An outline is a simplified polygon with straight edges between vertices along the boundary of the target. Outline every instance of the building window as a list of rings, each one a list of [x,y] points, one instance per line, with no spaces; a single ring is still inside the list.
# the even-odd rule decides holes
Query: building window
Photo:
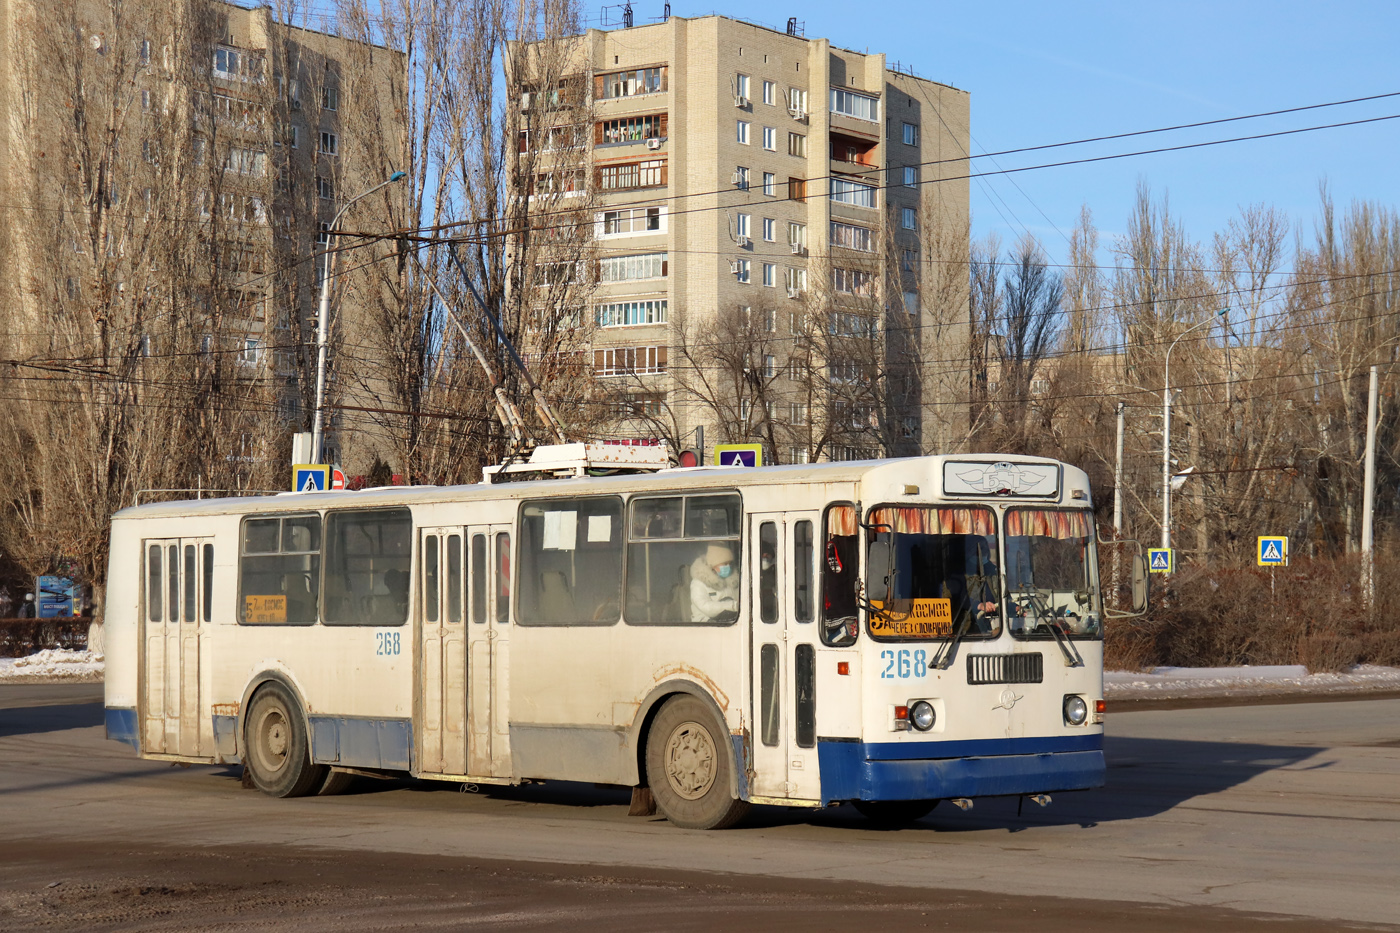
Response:
[[[1032,380],[1030,387],[1032,395],[1043,395],[1049,392],[1049,380],[1042,378],[1037,378]]]
[[[788,152],[790,155],[802,158],[807,158],[807,137],[801,134],[789,132],[788,137]]]
[[[903,299],[906,312],[912,315],[917,315],[920,310],[919,294],[915,291],[905,291],[903,294]]]
[[[810,453],[806,448],[800,447],[788,447],[788,462],[791,464],[805,464],[810,462]]]
[[[794,246],[802,248],[806,248],[807,244],[807,228],[805,224],[789,222],[788,227],[788,242],[790,246]]]
[[[330,111],[337,111],[338,107],[339,97],[338,88],[330,86],[324,86],[321,90],[322,109]]]
[[[767,196],[776,196],[776,177],[774,173],[764,172],[763,179],[762,193]]]
[[[290,147],[296,150],[299,146],[299,135],[298,128],[295,124],[288,127],[290,140]]]
[[[748,121],[738,120],[736,122],[737,129],[736,134],[737,141],[741,144],[749,145],[749,133],[750,125]]]
[[[642,234],[664,232],[664,208],[657,206],[628,208],[602,212],[599,235],[604,237]]]
[[[605,258],[599,262],[599,282],[604,284],[662,278],[668,274],[667,252],[655,252],[643,254]]]
[[[770,218],[763,218],[762,223],[763,239],[768,242],[773,242],[775,239],[775,230],[776,224],[774,219]]]
[[[800,403],[791,403],[789,407],[789,423],[796,425],[803,425],[807,424],[808,418],[808,408],[806,404]]]
[[[791,113],[796,117],[806,116],[808,109],[807,103],[808,99],[807,90],[794,88],[790,88],[788,92],[788,106]]]
[[[831,181],[831,201],[868,208],[876,208],[876,187],[841,178],[833,177]]]
[[[336,134],[324,131],[320,133],[320,139],[318,149],[319,153],[333,156],[338,154],[338,138]]]
[[[765,330],[770,333],[775,333],[777,329],[777,314],[774,309],[770,308],[764,310],[764,318]]]
[[[147,89],[142,89],[140,93],[141,109],[145,114],[151,112],[152,104],[151,92]]]
[[[668,303],[666,299],[617,302],[595,306],[595,319],[598,327],[618,327],[663,324],[667,322],[668,310]]]
[[[901,228],[908,230],[917,230],[917,213],[914,208],[904,207],[901,210]]]
[[[776,151],[776,140],[777,132],[775,128],[765,126],[762,128],[763,148],[770,151]]]
[[[324,249],[329,245],[329,233],[330,225],[326,222],[319,222],[316,241],[318,246]]]
[[[141,65],[145,66],[150,65],[151,45],[148,39],[142,39],[138,45],[138,55]]]
[[[214,72],[216,77],[228,79],[237,77],[240,72],[240,52],[232,48],[218,47],[214,54]]]
[[[632,393],[612,401],[612,416],[620,418],[638,417],[649,418],[659,417],[664,405],[664,395],[660,393]]]
[[[748,190],[750,181],[750,177],[749,168],[744,166],[738,166],[735,171],[733,180],[735,185],[742,190]]]
[[[774,287],[776,276],[776,265],[771,263],[762,263],[762,285],[769,287]]]
[[[859,226],[833,221],[831,225],[830,236],[832,246],[840,247],[868,252],[872,250],[871,230]]]
[[[667,366],[667,347],[663,346],[594,349],[594,375],[605,376],[665,373]]]
[[[600,75],[595,78],[595,96],[604,99],[621,98],[664,91],[666,87],[666,67],[658,67],[632,70]]]
[[[833,270],[833,288],[839,293],[863,296],[867,296],[872,293],[873,275],[868,272],[837,267]]]
[[[259,341],[255,338],[247,338],[243,341],[237,358],[240,363],[247,365],[257,365],[260,353],[260,346]]]
[[[739,212],[736,217],[736,235],[742,237],[746,237],[750,236],[750,214]]]
[[[917,438],[919,426],[918,418],[912,416],[904,418],[902,423],[903,429],[903,437],[907,439]]]
[[[751,260],[746,259],[742,259],[732,261],[735,271],[736,279],[739,283],[744,284],[750,283]]]
[[[919,172],[918,167],[913,165],[903,167],[903,186],[911,188],[917,188],[919,184]]]
[[[776,357],[772,354],[763,356],[763,365],[762,374],[764,378],[775,378],[777,374],[777,368]]]
[[[902,124],[903,134],[903,141],[905,145],[915,146],[919,146],[919,129],[918,125],[905,122]]]
[[[667,115],[663,113],[618,118],[595,123],[595,144],[623,143],[644,141],[648,139],[665,137],[667,133]]]
[[[807,180],[794,177],[789,177],[788,182],[788,199],[801,202],[805,202],[807,194]]]
[[[902,252],[902,267],[904,271],[913,271],[917,268],[918,258],[918,251],[915,249],[904,249]]]
[[[226,170],[244,175],[261,176],[265,171],[265,154],[260,150],[231,147],[227,156],[225,166]]]
[[[831,99],[830,108],[831,112],[863,120],[878,123],[880,119],[879,110],[879,99],[851,91],[833,88],[831,92]]]
[[[763,95],[762,99],[764,104],[770,105],[774,104],[775,96],[775,83],[770,81],[765,80],[762,87]]]
[[[746,103],[750,97],[749,91],[750,87],[750,77],[744,74],[737,74],[735,84],[737,99]]]
[[[331,179],[317,175],[316,180],[318,198],[325,200],[333,200],[333,185]]]
[[[789,295],[796,296],[806,291],[807,285],[807,270],[790,268],[785,271],[785,285]],[[794,330],[793,333],[800,333],[800,330]]]
[[[742,398],[740,401],[740,408],[739,412],[741,422],[749,422],[752,411],[752,401],[748,398]]]
[[[665,186],[667,182],[667,162],[664,158],[644,161],[603,166],[598,169],[598,187],[602,190],[623,190]]]

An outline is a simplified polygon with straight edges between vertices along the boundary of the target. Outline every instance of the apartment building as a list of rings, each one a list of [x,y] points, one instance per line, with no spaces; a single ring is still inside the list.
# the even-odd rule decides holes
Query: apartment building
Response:
[[[669,432],[674,443],[693,444],[695,427],[704,426],[706,442],[764,441],[768,458],[787,463],[945,450],[963,437],[967,423],[967,301],[965,265],[968,212],[968,93],[888,67],[884,54],[848,51],[790,25],[786,33],[713,14],[582,35],[573,53],[579,76],[561,84],[588,91],[586,132],[598,275],[591,299],[593,373],[613,392],[617,435],[641,438]],[[697,374],[697,341],[739,333],[757,349],[752,359],[731,356],[734,374]],[[740,314],[748,328],[704,326]]]
[[[403,107],[393,99],[399,54],[279,21],[270,8],[207,0],[176,4],[131,0],[116,7],[92,0],[50,5],[39,0],[0,0],[0,245],[7,262],[0,280],[0,313],[7,356],[72,355],[97,338],[114,359],[134,340],[144,360],[130,378],[151,392],[205,379],[214,359],[221,365],[211,383],[227,396],[207,403],[242,415],[223,422],[227,463],[275,462],[284,473],[287,434],[308,429],[314,382],[316,299],[322,265],[311,258],[327,241],[330,222],[341,205],[397,168],[383,143],[402,129]],[[364,342],[367,287],[359,287],[336,307],[335,328]],[[365,383],[353,367],[376,354],[363,348],[338,359],[337,401],[367,407],[355,394]],[[328,454],[357,473],[369,467],[349,431],[331,435]],[[357,210],[371,214],[356,229],[389,228],[393,191]],[[150,411],[170,403],[154,399],[141,402]],[[332,429],[344,424],[333,412]]]

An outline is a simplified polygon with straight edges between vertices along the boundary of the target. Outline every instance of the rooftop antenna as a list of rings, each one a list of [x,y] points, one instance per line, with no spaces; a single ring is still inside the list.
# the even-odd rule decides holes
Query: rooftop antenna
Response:
[[[664,4],[663,17],[663,22],[668,21],[672,14],[670,1]]]
[[[799,24],[797,17],[790,17],[787,22],[786,32],[788,36],[802,37],[805,31],[805,24]]]
[[[631,3],[628,2],[623,5],[623,22],[624,28],[632,28],[633,24],[633,12]]]

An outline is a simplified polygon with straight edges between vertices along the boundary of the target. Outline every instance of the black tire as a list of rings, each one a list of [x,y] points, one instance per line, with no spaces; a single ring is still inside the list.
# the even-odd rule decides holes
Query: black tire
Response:
[[[938,805],[939,800],[881,801],[868,801],[858,800],[853,802],[856,809],[869,820],[883,826],[904,826],[916,821],[931,812]]]
[[[657,714],[649,730],[646,749],[646,772],[649,785],[660,813],[678,827],[693,829],[725,829],[737,823],[749,810],[749,802],[733,798],[731,790],[734,764],[727,731],[721,728],[706,705],[696,697],[681,694],[668,700]]]
[[[329,770],[316,793],[319,796],[330,796],[342,794],[348,791],[355,780],[355,775],[341,771]]]
[[[308,738],[300,709],[288,690],[279,684],[273,683],[260,688],[250,703],[244,726],[245,766],[258,790],[270,796],[279,798],[305,796],[318,790],[326,778],[327,766],[311,764]]]

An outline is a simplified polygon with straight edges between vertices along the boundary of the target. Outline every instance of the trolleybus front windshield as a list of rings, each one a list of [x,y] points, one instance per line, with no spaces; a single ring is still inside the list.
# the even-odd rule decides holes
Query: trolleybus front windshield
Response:
[[[1006,564],[1009,627],[1014,636],[1053,637],[1056,633],[1084,637],[1102,637],[1101,609],[1094,553],[1093,521],[1087,511],[1074,511],[1024,508],[1008,510],[1005,516]]]
[[[998,549],[995,520],[990,509],[979,507],[938,508],[920,507],[878,507],[871,510],[867,591],[870,595],[868,629],[876,640],[921,640],[957,636],[965,638],[995,637],[1001,630],[1001,582],[997,567]]]

